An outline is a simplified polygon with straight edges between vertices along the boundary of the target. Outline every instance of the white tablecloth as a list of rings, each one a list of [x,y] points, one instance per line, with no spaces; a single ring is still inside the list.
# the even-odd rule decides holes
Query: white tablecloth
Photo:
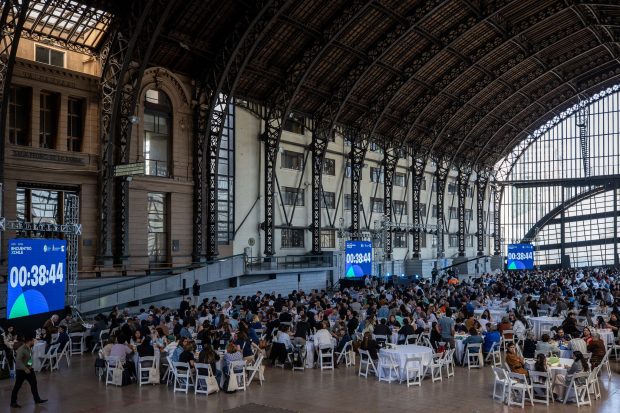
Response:
[[[529,317],[528,319],[532,326],[533,331],[536,337],[540,338],[542,329],[543,330],[549,329],[554,326],[559,326],[563,323],[563,319],[559,317],[553,317],[543,316],[541,317]]]
[[[567,370],[564,366],[566,365],[570,367],[574,361],[572,358],[560,358],[560,364],[557,366],[548,366],[548,370],[551,374],[553,380],[555,380],[555,376],[558,374],[566,375]],[[527,370],[534,370],[535,360],[530,359],[526,359],[524,364]]]
[[[614,344],[614,335],[612,330],[610,329],[595,329],[591,328],[591,332],[594,333],[598,333],[603,341],[605,342],[606,346],[606,348]]]
[[[431,348],[423,346],[413,345],[401,345],[394,348],[385,348],[380,350],[380,355],[385,355],[390,354],[395,355],[399,365],[399,371],[401,381],[406,377],[405,370],[406,361],[407,357],[416,356],[421,356],[424,367],[430,364],[432,360],[433,352]]]
[[[465,350],[463,341],[468,337],[470,336],[468,335],[455,335],[455,344],[456,354],[455,352],[457,363],[459,363],[460,364],[463,359],[464,353]]]
[[[491,320],[488,321],[498,324],[499,323],[500,323],[503,317],[508,315],[505,308],[491,308],[489,307],[488,309],[491,316]],[[480,308],[475,310],[474,311],[474,315],[478,318],[482,317],[481,316],[487,308]]]
[[[42,362],[41,357],[45,356],[46,343],[43,341],[39,341],[33,346],[32,351],[32,366],[35,372],[39,372],[42,366]]]

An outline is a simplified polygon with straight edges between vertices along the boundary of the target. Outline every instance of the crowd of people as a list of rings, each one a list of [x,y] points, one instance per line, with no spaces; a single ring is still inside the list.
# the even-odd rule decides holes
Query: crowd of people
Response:
[[[332,292],[320,291],[293,291],[289,294],[264,294],[260,291],[251,296],[231,296],[226,299],[186,297],[177,308],[151,306],[134,314],[114,308],[111,312],[98,314],[93,321],[86,340],[89,350],[98,344],[101,331],[112,330],[101,350],[104,356],[114,356],[127,361],[135,354],[139,357],[159,355],[163,362],[166,357],[192,365],[196,362],[209,364],[219,378],[226,374],[234,360],[245,360],[250,364],[258,352],[263,353],[275,343],[282,344],[288,353],[312,339],[316,348],[331,345],[338,351],[351,341],[354,349],[361,348],[367,350],[372,358],[376,358],[383,343],[376,340],[375,336],[390,336],[397,331],[398,344],[403,344],[408,335],[426,333],[435,352],[455,345],[455,334],[468,334],[465,344],[481,344],[484,353],[491,352],[500,341],[504,331],[511,330],[523,346],[522,353],[526,358],[552,354],[561,343],[570,345],[576,360],[571,369],[579,369],[579,354],[592,353],[591,366],[601,361],[605,348],[596,334],[577,322],[576,316],[591,317],[589,309],[596,304],[596,313],[609,314],[590,321],[589,325],[610,328],[617,337],[620,326],[620,279],[616,270],[556,270],[552,271],[528,271],[492,274],[461,282],[441,278],[435,283],[422,279],[407,285],[396,285],[369,279],[359,286]],[[40,337],[50,345],[68,338],[67,331],[77,327],[69,315],[61,320],[55,315],[43,325]],[[564,322],[549,335],[534,338],[527,317],[543,313],[564,317]],[[9,342],[12,348],[27,341],[10,327],[3,334],[2,345],[7,354]],[[508,347],[506,361],[512,370],[520,371],[524,368],[522,358]],[[493,306],[506,310],[501,322],[495,323],[487,309],[477,318],[475,311]],[[219,370],[216,364],[222,356],[225,362]],[[134,378],[133,363],[125,363]],[[53,333],[60,333],[53,343]]]

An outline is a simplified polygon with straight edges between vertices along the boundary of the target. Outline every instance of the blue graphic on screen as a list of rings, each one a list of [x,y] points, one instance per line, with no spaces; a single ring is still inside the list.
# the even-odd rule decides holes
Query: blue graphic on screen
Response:
[[[345,277],[349,278],[360,277],[372,274],[372,242],[368,241],[346,241],[345,260]]]
[[[63,309],[65,305],[65,278],[66,256],[66,241],[54,239],[14,239],[9,241],[8,250],[8,276],[7,318],[11,319]]]
[[[510,270],[530,270],[534,268],[534,248],[532,244],[508,244],[507,269]]]

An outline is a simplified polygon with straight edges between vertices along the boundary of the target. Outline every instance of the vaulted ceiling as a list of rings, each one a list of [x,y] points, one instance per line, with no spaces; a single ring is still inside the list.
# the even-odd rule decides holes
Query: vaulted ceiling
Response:
[[[255,21],[264,32],[257,42],[233,92],[236,97],[270,106],[293,78],[298,81],[290,97],[292,110],[305,116],[331,116],[338,125],[358,125],[365,120],[370,123],[373,137],[382,142],[398,140],[457,162],[465,162],[478,166],[491,166],[546,120],[590,93],[618,81],[620,74],[620,2],[616,0],[598,1],[560,0],[261,0],[190,0],[177,2],[168,18],[150,62],[198,78],[234,36],[241,36],[247,21]],[[115,16],[124,13],[120,1],[85,0],[78,3],[90,4]],[[308,71],[302,77],[295,73],[301,67]]]

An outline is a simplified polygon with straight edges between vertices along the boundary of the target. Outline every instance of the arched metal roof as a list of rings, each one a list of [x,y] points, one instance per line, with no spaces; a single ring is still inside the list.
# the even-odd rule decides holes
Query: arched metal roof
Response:
[[[264,32],[236,84],[233,96],[268,106],[273,103],[274,93],[282,89],[300,67],[312,67],[295,87],[290,108],[305,116],[330,115],[339,125],[353,125],[372,115],[372,130],[379,139],[404,139],[407,144],[433,150],[438,155],[480,167],[491,167],[544,121],[572,105],[589,92],[616,81],[620,75],[620,3],[616,0],[329,0],[283,0],[241,1],[194,0],[178,1],[166,22],[149,64],[162,66],[197,77],[243,29],[243,21],[254,18],[267,5],[278,13],[265,13]],[[116,15],[122,13],[121,2],[109,0],[81,0],[86,4]]]

